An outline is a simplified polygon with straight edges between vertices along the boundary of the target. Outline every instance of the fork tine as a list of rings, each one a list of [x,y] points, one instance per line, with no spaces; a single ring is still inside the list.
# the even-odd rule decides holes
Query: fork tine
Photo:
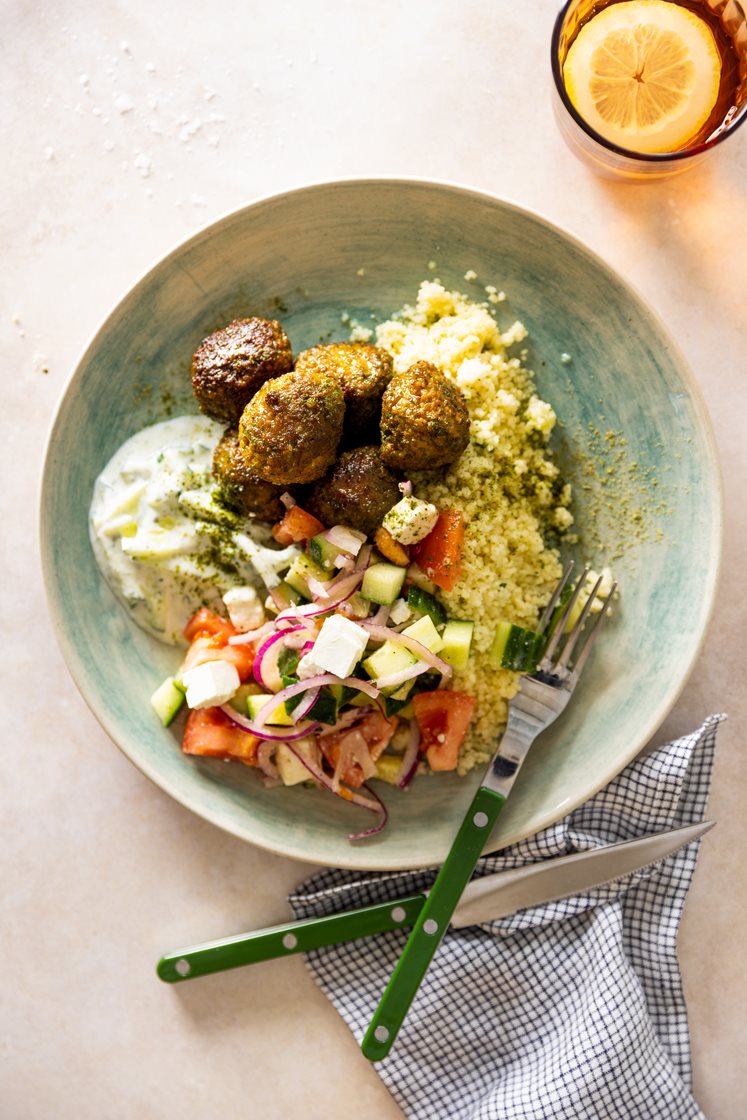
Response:
[[[612,584],[610,592],[605,601],[600,611],[594,616],[593,621],[586,635],[572,670],[574,675],[578,676],[582,670],[600,625],[611,604],[613,598],[618,586],[616,582]]]
[[[586,601],[579,617],[566,639],[562,652],[557,661],[557,666],[567,666],[576,643],[589,615],[598,591],[603,581],[603,576],[600,575],[597,580]]]
[[[575,588],[560,617],[556,620],[551,629],[548,642],[544,652],[544,659],[551,659],[562,637],[566,623],[573,609],[585,583],[589,571],[586,567],[577,581]]]
[[[572,559],[568,564],[560,580],[556,586],[555,590],[541,617],[537,627],[537,632],[542,633],[549,622],[574,568],[575,563]]]

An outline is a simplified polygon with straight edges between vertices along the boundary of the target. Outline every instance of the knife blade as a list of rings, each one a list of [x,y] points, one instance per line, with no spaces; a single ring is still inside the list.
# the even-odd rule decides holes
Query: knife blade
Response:
[[[457,928],[501,918],[523,909],[558,900],[602,886],[659,863],[705,834],[716,822],[703,822],[577,853],[472,880],[466,889],[450,923]],[[188,947],[165,954],[159,961],[156,970],[161,981],[175,983],[253,963],[278,958],[413,925],[425,903],[427,892],[321,917],[294,921]]]

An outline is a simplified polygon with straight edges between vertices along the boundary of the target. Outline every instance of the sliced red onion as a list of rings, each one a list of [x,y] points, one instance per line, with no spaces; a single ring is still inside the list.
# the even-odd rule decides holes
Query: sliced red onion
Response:
[[[372,551],[372,545],[364,545],[358,554],[355,567],[356,571],[364,572],[370,563]]]
[[[339,525],[333,527],[325,533],[325,537],[331,544],[354,556],[358,554],[360,547],[366,542],[366,535],[356,530],[343,526]],[[357,543],[358,547],[351,547],[351,537]]]
[[[364,785],[363,787],[371,795],[370,799],[364,798],[359,794],[353,794],[350,799],[356,804],[380,815],[380,820],[376,825],[369,829],[358,833],[350,834],[348,838],[350,842],[370,838],[380,833],[386,826],[389,814],[383,801],[369,786]]]
[[[229,704],[219,706],[234,724],[258,738],[274,742],[291,743],[296,740],[306,737],[316,732],[320,726],[316,721],[308,722],[302,726],[285,727],[270,730],[268,727],[259,725],[236,712]]]
[[[333,674],[327,673],[314,676],[287,686],[267,700],[257,713],[255,717],[255,726],[262,727],[277,708],[291,698],[310,689],[316,689],[328,685],[340,685],[353,688],[370,696],[375,699],[379,696],[379,691],[371,682],[367,682],[354,677],[340,678]]]
[[[355,724],[363,719],[375,709],[372,705],[367,705],[363,706],[355,707],[350,708],[344,712],[333,726],[326,728],[319,733],[318,738],[323,738],[328,735],[334,734],[347,728]]]
[[[244,632],[238,635],[232,636],[228,639],[228,644],[233,645],[237,645],[246,644],[263,639],[273,632],[275,627],[273,622],[267,622],[260,627],[253,630]]]
[[[354,563],[353,558],[349,555],[341,555],[336,556],[334,562],[334,566],[339,569],[342,569],[346,571],[352,571],[354,568]]]
[[[284,631],[285,635],[287,635],[285,644],[287,649],[299,650],[313,647],[314,642],[309,636],[310,632],[304,628],[299,627],[296,631],[295,627],[292,631]]]
[[[363,577],[363,571],[342,575],[323,588],[325,594],[324,598],[320,598],[313,603],[300,606],[293,606],[282,611],[277,617],[276,622],[284,621],[291,618],[304,620],[317,617],[332,611],[346,602],[358,587]]]
[[[401,645],[442,675],[442,685],[451,678],[453,671],[450,665],[431,651],[424,645],[416,640],[404,634],[395,632],[390,628],[373,625],[373,622],[365,621],[360,624],[369,634],[374,641],[390,641],[394,644]]]
[[[280,495],[280,499],[279,499],[286,509],[290,509],[297,505],[296,501],[290,493],[286,492]]]
[[[311,711],[319,696],[320,692],[320,688],[310,689],[290,714],[294,724],[299,722]]]
[[[429,670],[430,666],[423,662],[419,662],[407,668],[383,677],[377,678],[374,682],[379,689],[392,688],[405,683],[414,678]]]
[[[268,594],[274,605],[279,612],[284,610],[287,605],[287,601],[277,587],[268,587]]]
[[[276,631],[261,644],[255,656],[253,667],[253,673],[256,680],[265,691],[276,692],[282,688],[282,680],[277,669],[277,659],[280,652],[280,645],[285,639],[287,634],[303,628],[298,626],[292,630]]]
[[[349,753],[361,768],[365,781],[375,776],[377,772],[375,763],[371,757],[367,741],[359,730],[353,729],[344,736]]]
[[[280,777],[272,758],[278,744],[267,741],[262,741],[259,745],[257,751],[257,765],[268,778],[279,781]]]
[[[415,774],[419,763],[420,749],[420,730],[417,720],[413,718],[410,723],[408,742],[396,780],[397,786],[402,789],[407,789]]]
[[[381,605],[376,612],[371,618],[370,621],[372,625],[381,626],[386,626],[388,621],[391,610],[391,605]]]
[[[316,579],[312,576],[308,576],[307,581],[308,588],[311,593],[314,600],[325,600],[329,597],[333,583],[330,581],[323,583]]]
[[[413,487],[412,483],[409,479],[399,483],[398,487],[403,496],[408,497],[412,497]]]

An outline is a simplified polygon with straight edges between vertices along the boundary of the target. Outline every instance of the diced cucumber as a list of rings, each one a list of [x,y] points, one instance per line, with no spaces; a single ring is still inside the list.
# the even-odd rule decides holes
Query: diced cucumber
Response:
[[[170,676],[166,679],[152,695],[150,699],[151,704],[165,727],[169,725],[185,701],[185,693],[177,684],[175,678]]]
[[[417,662],[417,658],[402,646],[386,640],[381,647],[363,661],[363,667],[372,679],[388,676],[408,668]]]
[[[365,572],[361,588],[361,593],[364,598],[381,605],[391,605],[399,597],[405,578],[406,570],[393,564],[381,562],[371,565]]]
[[[308,781],[311,777],[310,772],[289,746],[281,743],[277,747],[274,760],[281,779],[286,786],[295,785]],[[294,744],[295,750],[305,756],[315,765],[319,766],[319,751],[313,740],[302,739]]]
[[[376,777],[391,784],[396,784],[401,768],[402,760],[400,756],[389,754],[385,754],[376,759]]]
[[[433,653],[438,653],[443,645],[443,639],[439,634],[430,615],[426,614],[402,631],[402,634],[417,641]]]
[[[286,575],[284,582],[301,595],[308,599],[312,598],[308,583],[310,577],[322,583],[329,581],[329,574],[308,556],[303,553],[294,559]]]
[[[321,534],[310,539],[308,543],[308,551],[311,558],[316,564],[327,571],[332,571],[335,567],[335,561],[341,552],[340,548],[331,543],[325,536]]]
[[[248,697],[252,695],[258,695],[262,692],[258,684],[246,684],[241,686],[234,695],[228,702],[236,711],[244,716],[248,711]]]
[[[356,591],[351,595],[347,601],[347,606],[349,609],[351,617],[355,619],[364,619],[369,615],[371,605],[369,600],[364,598],[360,593]]]
[[[474,628],[474,622],[465,620],[450,620],[446,624],[442,634],[443,645],[439,655],[448,663],[458,670],[466,668],[468,661]]]
[[[417,617],[428,615],[436,626],[443,626],[447,620],[446,611],[433,595],[418,586],[413,585],[408,589],[407,604],[413,614]]]
[[[280,705],[266,721],[268,725],[275,726],[293,726],[293,719],[287,712],[284,705]],[[247,696],[247,709],[251,718],[254,719],[267,701],[271,699],[271,694],[261,694]]]
[[[523,673],[535,671],[541,658],[544,645],[544,637],[536,632],[507,622],[499,622],[490,651],[490,658],[495,668],[504,668]]]

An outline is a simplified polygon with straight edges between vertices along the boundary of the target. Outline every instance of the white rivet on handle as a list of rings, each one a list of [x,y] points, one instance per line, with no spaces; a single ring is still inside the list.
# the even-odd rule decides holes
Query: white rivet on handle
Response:
[[[297,937],[291,933],[286,933],[282,939],[282,943],[285,948],[289,950],[296,948],[298,941]]]
[[[185,977],[189,975],[191,971],[191,965],[189,961],[183,958],[175,962],[175,970],[179,976]]]
[[[382,1025],[375,1027],[374,1034],[375,1039],[382,1043],[386,1042],[388,1040],[390,1033],[388,1028]]]
[[[435,920],[431,919],[427,919],[424,923],[423,928],[425,933],[432,935],[438,932],[438,924]]]
[[[400,922],[404,921],[406,917],[406,913],[405,909],[401,906],[395,906],[391,912],[391,916],[392,920],[396,922]]]
[[[473,818],[473,822],[476,827],[480,828],[484,828],[488,823],[488,818],[487,814],[481,811],[479,811],[474,814]]]

